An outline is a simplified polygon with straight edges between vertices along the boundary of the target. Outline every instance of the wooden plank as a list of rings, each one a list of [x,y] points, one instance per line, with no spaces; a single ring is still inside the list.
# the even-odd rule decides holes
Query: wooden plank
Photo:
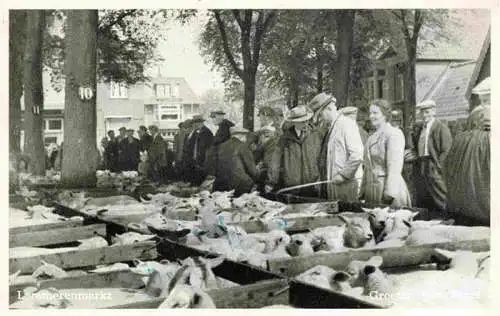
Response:
[[[319,211],[317,212],[321,211],[332,214],[334,213],[338,213],[338,202],[336,201],[332,201],[328,202],[308,203],[301,203],[291,204],[287,205],[287,207],[283,212],[283,214],[295,213],[299,213],[303,210],[313,207]]]
[[[260,308],[271,305],[280,304],[288,304],[289,298],[289,288],[287,280],[269,280],[247,285],[211,290],[206,292],[212,299],[217,308]],[[122,309],[144,309],[157,308],[165,299],[156,298],[154,299],[118,305],[107,308]]]
[[[272,279],[279,279],[283,277],[276,274],[254,266],[225,259],[223,263],[213,269],[215,274],[220,277],[239,284],[251,284],[260,281]],[[182,260],[188,257],[192,257],[199,256],[211,258],[217,257],[220,255],[200,250],[165,239],[163,239],[158,246],[158,250],[160,257],[173,261],[180,259]]]
[[[70,220],[43,224],[33,225],[14,227],[9,228],[9,234],[19,234],[31,232],[51,230],[51,229],[68,228],[82,226],[83,224],[83,220],[77,219],[68,219]]]
[[[350,250],[345,252],[322,254],[318,254],[306,257],[300,257],[270,260],[268,262],[268,267],[271,272],[281,274],[292,277],[304,272],[318,265],[324,265],[332,268],[336,270],[343,269],[353,260],[366,260],[375,255],[382,256],[383,260],[382,268],[410,266],[433,262],[432,258],[435,248],[447,249],[452,251],[457,250],[469,250],[477,252],[486,251],[490,251],[490,239],[484,240],[476,240],[447,243],[425,244],[427,245],[383,248],[370,249]]]
[[[388,207],[393,210],[400,209],[407,209],[413,212],[420,212],[413,220],[429,220],[434,219],[435,216],[431,215],[429,211],[425,208],[409,207],[403,207],[394,209],[388,205],[380,204],[369,204],[357,202],[352,202],[338,201],[338,212],[349,212],[362,213],[364,212],[363,208],[367,208],[372,209],[377,207],[384,208]]]
[[[41,231],[28,232],[15,234],[10,234],[9,239],[9,247],[31,246],[33,247],[66,243],[95,236],[96,234],[101,235],[106,235],[106,224],[94,224],[96,225],[81,226],[66,228],[53,229]]]
[[[312,285],[294,280],[290,282],[290,288],[289,292],[290,296],[290,305],[299,308],[382,308],[389,307],[375,302],[366,300],[339,292],[323,289]]]
[[[145,241],[147,242],[136,243],[131,245],[115,246],[111,246],[93,249],[83,250],[73,250],[65,252],[43,255],[39,255],[30,257],[14,258],[9,258],[9,271],[15,271],[22,270],[21,274],[33,273],[40,265],[41,260],[54,264],[63,269],[92,266],[112,263],[124,261],[130,261],[134,258],[145,259],[143,260],[154,259],[157,257],[156,243],[153,241]]]
[[[328,215],[326,216],[313,216],[307,217],[285,218],[281,218],[285,223],[296,222],[291,226],[285,228],[285,231],[289,233],[307,231],[310,229],[329,226],[339,226],[343,224],[342,220],[338,216],[332,215]],[[257,221],[247,221],[249,222],[235,223],[228,223],[228,225],[234,225],[242,227],[247,233],[256,233],[269,231],[268,230],[263,222]],[[368,214],[362,213],[346,213],[342,215],[344,215],[347,217],[361,217],[368,218]],[[279,217],[276,218],[280,219]]]
[[[43,289],[53,287],[57,289],[86,288],[129,288],[136,289],[143,286],[142,276],[139,275],[127,270],[121,271],[112,271],[104,273],[90,273],[86,275],[69,277],[57,279],[42,280],[37,283],[27,282],[10,284],[9,289],[10,304],[11,304],[19,299],[19,293],[25,288],[29,286],[38,286],[38,288]]]

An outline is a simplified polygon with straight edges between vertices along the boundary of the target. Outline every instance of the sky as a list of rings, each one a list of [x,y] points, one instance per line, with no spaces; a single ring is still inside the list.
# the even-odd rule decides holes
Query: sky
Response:
[[[197,95],[200,96],[206,91],[213,88],[220,89],[224,88],[221,75],[217,71],[212,71],[210,65],[206,65],[199,51],[198,42],[199,35],[201,34],[204,24],[205,17],[197,17],[188,24],[182,25],[176,21],[170,21],[167,25],[166,41],[158,45],[158,51],[165,60],[161,67],[161,75],[167,77],[184,77]],[[156,75],[157,68],[152,72]]]

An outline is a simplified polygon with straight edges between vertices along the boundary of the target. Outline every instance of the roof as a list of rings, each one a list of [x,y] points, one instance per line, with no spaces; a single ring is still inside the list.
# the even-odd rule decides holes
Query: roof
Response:
[[[446,62],[432,63],[423,63],[417,62],[416,67],[416,98],[417,104],[424,100],[427,94],[437,85],[440,78],[444,75],[445,71],[449,66],[451,62],[447,61]]]
[[[448,66],[440,76],[439,80],[424,98],[433,100],[437,103],[436,113],[439,118],[450,120],[467,117],[469,108],[469,102],[467,96],[467,89],[471,80],[472,74],[476,66],[476,62],[466,62],[457,64],[453,63]]]
[[[477,82],[480,72],[486,57],[488,55],[488,58],[492,58],[488,54],[489,50],[490,52],[491,46],[491,26],[488,30],[485,40],[484,40],[482,48],[479,56],[476,63],[476,66],[472,75],[472,77],[468,87],[466,97],[470,98],[471,93],[474,86]]]

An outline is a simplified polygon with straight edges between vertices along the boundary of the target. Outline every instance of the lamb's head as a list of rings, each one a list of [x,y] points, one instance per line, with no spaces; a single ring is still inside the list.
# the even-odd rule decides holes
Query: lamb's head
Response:
[[[308,256],[314,254],[314,251],[310,242],[310,239],[305,235],[302,234],[292,235],[291,240],[285,248],[286,252],[291,256],[293,257],[304,256]]]
[[[357,287],[363,285],[363,277],[362,273],[364,268],[367,266],[372,266],[379,267],[383,261],[382,257],[378,256],[372,256],[369,260],[365,261],[359,260],[354,260],[349,263],[345,271],[346,273],[350,275],[350,283],[352,287]]]
[[[370,293],[375,292],[383,294],[390,294],[393,292],[394,284],[390,278],[384,273],[380,270],[379,265],[375,265],[369,264],[364,267],[362,272],[363,294],[366,295],[370,295]]]
[[[409,228],[407,223],[412,223],[414,217],[418,215],[419,212],[412,212],[408,210],[399,210],[388,214],[390,215],[388,217],[386,220],[386,224],[381,234],[380,239],[390,239],[403,238],[407,237],[410,232],[410,228]],[[391,238],[385,238],[390,237]]]
[[[377,208],[371,209],[363,208],[364,211],[369,214],[369,219],[371,226],[372,224],[372,229],[383,229],[385,226],[386,221],[389,216],[389,207],[385,207],[387,208]]]
[[[364,246],[374,238],[373,233],[371,229],[370,223],[367,219],[359,217],[348,218],[342,215],[338,215],[340,219],[344,222],[346,226],[343,237],[344,237],[344,246],[351,248],[360,248]]]
[[[351,287],[351,276],[347,273],[342,271],[338,271],[340,272],[337,272],[333,275],[331,280],[330,285],[332,289],[339,292],[343,292],[347,291],[352,288]]]

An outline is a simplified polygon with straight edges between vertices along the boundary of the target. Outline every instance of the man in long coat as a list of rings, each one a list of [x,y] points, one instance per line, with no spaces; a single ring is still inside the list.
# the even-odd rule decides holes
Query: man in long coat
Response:
[[[137,171],[140,155],[140,143],[138,139],[133,136],[134,130],[130,128],[127,132],[127,138],[123,139],[121,143],[122,153],[122,171]]]
[[[214,145],[216,145],[224,142],[230,138],[230,128],[234,126],[235,124],[229,120],[224,117],[226,113],[221,110],[216,110],[218,111],[211,112],[210,117],[212,118],[213,122],[217,127],[217,129],[214,140]]]
[[[287,112],[285,119],[286,123],[290,124],[278,141],[272,160],[271,167],[269,171],[269,185],[265,191],[313,183],[320,180],[318,164],[323,137],[319,131],[312,128],[310,121],[313,115],[312,111],[308,108],[304,106],[300,106],[294,108]],[[309,186],[288,192],[299,196],[317,198],[319,193],[317,186]]]
[[[416,202],[418,206],[426,208],[431,212],[443,215],[446,208],[446,198],[447,192],[442,170],[446,158],[452,144],[452,138],[451,133],[447,125],[436,118],[436,103],[431,100],[426,100],[419,104],[417,108],[422,116],[424,123],[418,135],[417,157],[418,158],[416,171],[418,175],[418,180],[416,188],[417,192]]]
[[[204,118],[200,115],[196,115],[192,118],[193,130],[188,137],[184,147],[183,160],[183,179],[195,185],[200,185],[206,177],[204,165],[206,152],[212,146],[214,139],[212,132],[204,125]]]
[[[207,178],[214,177],[213,188],[214,191],[226,191],[235,190],[234,195],[236,198],[244,193],[250,193],[254,185],[258,178],[258,174],[252,154],[246,143],[245,135],[250,131],[242,128],[232,127],[230,130],[231,138],[216,146],[212,146],[207,153],[206,170]]]
[[[164,140],[160,134],[158,127],[154,125],[148,126],[153,138],[151,145],[148,152],[149,172],[149,178],[155,182],[163,183],[164,179],[165,169],[167,165],[166,149],[166,145]]]
[[[153,139],[151,135],[148,134],[147,129],[145,126],[141,125],[138,130],[140,149],[141,153],[143,151],[148,151]]]
[[[363,159],[363,145],[357,124],[355,121],[337,112],[336,103],[336,99],[332,96],[322,93],[312,99],[311,103],[325,104],[316,110],[322,117],[325,123],[326,135],[324,138],[320,158],[320,174],[323,180],[331,181],[321,188],[326,189],[326,197],[330,200],[338,200],[351,202],[357,201],[361,175],[361,170],[360,166]],[[325,196],[324,191],[321,195]]]
[[[258,189],[260,192],[264,192],[265,184],[267,184],[269,180],[268,177],[268,171],[272,163],[272,157],[274,153],[276,146],[278,138],[276,134],[276,128],[271,125],[267,125],[269,126],[265,126],[258,131],[259,142],[258,150],[254,154],[254,158],[256,158],[257,168],[260,174],[258,184]]]

